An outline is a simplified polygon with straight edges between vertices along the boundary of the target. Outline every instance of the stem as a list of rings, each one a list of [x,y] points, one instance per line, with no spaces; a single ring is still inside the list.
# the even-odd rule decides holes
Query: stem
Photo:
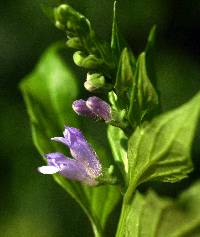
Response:
[[[127,234],[125,232],[126,230],[126,220],[129,212],[130,206],[130,204],[129,204],[124,201],[123,201],[121,213],[119,221],[117,230],[116,235],[116,237],[123,237]]]
[[[95,237],[103,237],[104,236],[102,231],[101,228],[98,228],[97,225],[96,225],[92,223],[92,227],[93,231]]]
[[[122,208],[119,221],[118,224],[117,232],[116,233],[116,237],[125,237],[126,235],[126,223],[127,217],[131,208],[131,204],[136,190],[137,185],[137,181],[136,179],[128,189],[123,199]]]

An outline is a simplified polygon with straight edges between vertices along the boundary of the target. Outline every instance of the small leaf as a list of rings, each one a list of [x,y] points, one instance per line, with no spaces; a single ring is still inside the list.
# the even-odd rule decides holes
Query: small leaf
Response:
[[[108,128],[108,132],[107,130],[109,142],[112,150],[112,152],[115,162],[118,166],[121,172],[125,182],[125,184],[127,180],[128,168],[127,149],[127,138],[122,130],[119,128],[109,125]]]
[[[127,98],[127,95],[126,94],[130,87],[133,86],[135,87],[135,80],[134,76],[135,68],[136,61],[134,55],[133,55],[131,50],[127,48],[124,48],[121,54],[119,63],[116,81],[115,86],[116,91],[117,95],[122,97],[123,100],[125,95]]]
[[[148,52],[149,51],[154,48],[155,43],[156,31],[156,25],[155,25],[151,28],[147,41],[147,43],[145,51],[147,54]]]
[[[83,132],[85,136],[84,128],[88,130],[84,125],[82,128],[82,123],[73,111],[71,106],[73,101],[77,98],[78,93],[77,82],[79,81],[72,69],[63,59],[59,53],[59,51],[63,49],[63,46],[57,45],[52,47],[46,52],[33,72],[24,79],[20,85],[26,104],[31,124],[34,143],[41,155],[51,152],[60,151],[66,154],[66,150],[57,143],[50,141],[50,138],[61,135],[65,124],[71,126],[79,127]],[[107,185],[93,188],[84,185],[77,182],[68,180],[62,176],[57,174],[54,178],[79,204],[83,209],[91,221],[93,229],[96,235],[101,234],[104,230],[107,221],[110,214],[119,200],[120,194],[116,187]],[[110,154],[106,148],[106,140],[102,140],[100,135],[100,139],[101,145],[98,144],[96,138],[89,139],[89,141],[95,149],[101,160],[108,160]],[[96,133],[98,128],[87,123],[91,130]],[[105,130],[102,126],[101,130],[102,134]],[[106,199],[103,203],[101,198]]]
[[[190,155],[191,147],[196,127],[199,119],[200,109],[200,92],[194,98],[179,108],[163,114],[155,118],[149,123],[137,128],[130,138],[128,148],[129,176],[129,187],[127,191],[128,199],[131,198],[136,186],[144,182],[152,180],[158,180],[164,182],[176,182],[186,177],[188,173],[192,170],[192,163]]]
[[[158,100],[158,96],[152,84],[151,83],[147,73],[146,66],[146,55],[144,51],[143,53],[141,53],[137,61],[133,84],[132,85],[130,99],[130,105],[128,113],[128,116],[129,120],[133,127],[137,126],[136,125],[136,124],[140,124],[144,118],[145,117],[149,116],[155,111],[158,106],[159,102]]]
[[[146,55],[146,66],[149,77],[153,85],[157,90],[157,84],[154,61],[155,55],[155,47],[156,29],[156,25],[154,25],[151,29],[149,34],[145,51]]]
[[[111,46],[112,52],[115,60],[117,66],[119,60],[123,45],[124,45],[124,43],[120,34],[119,33],[117,18],[117,1],[114,1],[113,10],[113,16],[112,29]]]

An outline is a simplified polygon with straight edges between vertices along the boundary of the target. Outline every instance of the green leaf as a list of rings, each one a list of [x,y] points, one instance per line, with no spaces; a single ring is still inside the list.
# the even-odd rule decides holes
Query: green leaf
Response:
[[[151,29],[148,37],[147,44],[145,49],[146,57],[146,66],[149,77],[153,85],[157,90],[157,82],[155,70],[155,64],[154,60],[155,56],[155,47],[156,29],[156,25],[154,25]]]
[[[166,235],[158,235],[158,231],[160,227],[160,222],[164,219],[163,217],[167,209],[172,208],[173,203],[168,200],[162,199],[157,196],[154,192],[150,191],[146,196],[147,197],[142,196],[139,192],[136,193],[132,203],[131,202],[130,210],[127,216],[126,223],[126,231],[125,235],[126,237],[130,236],[139,237],[146,236],[151,237],[160,236],[168,236],[169,230],[169,228],[166,234],[165,232]],[[175,218],[174,214],[172,218]]]
[[[127,138],[123,131],[120,128],[109,125],[108,128],[108,137],[109,141],[112,151],[113,156],[115,161],[115,164],[117,164],[120,170],[126,184],[127,179],[128,169],[127,148]]]
[[[130,101],[130,105],[128,113],[128,116],[129,120],[133,127],[137,126],[135,125],[141,123],[145,116],[149,116],[155,111],[158,106],[159,102],[158,100],[158,96],[149,78],[146,68],[146,56],[145,52],[142,52],[139,56],[137,61],[135,73],[133,82],[131,90]]]
[[[113,8],[113,17],[112,28],[111,45],[112,53],[116,63],[117,66],[120,56],[124,43],[120,34],[119,33],[117,17],[117,1],[114,1]]]
[[[128,151],[129,173],[129,187],[127,191],[127,199],[130,199],[136,187],[141,183],[152,180],[158,180],[164,182],[176,182],[186,177],[188,173],[192,170],[192,163],[190,155],[191,147],[197,124],[199,119],[200,109],[200,92],[195,97],[185,104],[178,108],[154,118],[152,121],[137,128],[129,140]]]
[[[129,204],[125,203],[123,204],[122,213],[119,226],[118,228],[117,237],[142,237],[146,236],[151,237],[187,237],[189,236],[196,237],[200,236],[200,181],[198,181],[185,191],[175,200],[167,198],[162,198],[158,196],[154,192],[150,190],[146,195],[143,195],[138,192],[136,192],[133,199]]]
[[[200,182],[196,182],[190,189],[183,192],[177,200],[172,200],[168,198],[163,198],[159,197],[156,193],[150,190],[146,195],[142,195],[137,191],[132,201],[129,205],[122,206],[124,211],[124,207],[126,206],[126,215],[123,224],[120,229],[118,229],[117,237],[142,237],[146,236],[151,237],[186,237],[191,236],[195,237],[200,236],[200,210],[199,206],[200,202],[199,196],[200,192]]]
[[[180,225],[172,235],[172,237],[184,237],[191,236],[196,237],[200,236],[200,182],[199,180],[193,184],[190,188],[185,191],[179,196],[177,201],[176,203],[179,208],[182,209],[187,216],[188,221],[183,222],[188,224],[186,224]],[[165,226],[164,226],[166,230],[169,227]]]
[[[60,151],[66,153],[61,144],[49,141],[51,137],[57,136],[61,135],[65,124],[77,127],[84,131],[85,126],[82,128],[82,123],[72,109],[71,105],[74,100],[77,99],[78,91],[77,85],[78,79],[76,75],[68,64],[64,61],[59,52],[63,50],[63,46],[57,45],[47,50],[47,51],[42,57],[39,63],[33,72],[24,79],[20,86],[25,100],[31,124],[34,143],[39,151],[41,155],[51,152]],[[93,188],[86,186],[74,181],[69,181],[62,176],[58,175],[54,175],[54,179],[79,203],[89,218],[91,222],[96,236],[100,236],[104,230],[107,221],[110,214],[119,200],[120,194],[116,187],[107,185]],[[97,152],[98,156],[103,160],[109,160],[110,154],[106,149],[105,142],[101,140],[101,144],[96,143],[97,139],[90,139],[89,140]],[[93,133],[98,130],[97,125],[89,126],[93,129]],[[105,128],[101,128],[101,132],[105,131]],[[106,199],[106,201],[102,203],[102,199]]]
[[[119,63],[116,81],[115,86],[116,92],[119,97],[121,96],[124,101],[124,97],[131,86],[136,86],[135,84],[134,71],[135,73],[136,62],[135,58],[131,50],[127,48],[124,48],[121,54]]]

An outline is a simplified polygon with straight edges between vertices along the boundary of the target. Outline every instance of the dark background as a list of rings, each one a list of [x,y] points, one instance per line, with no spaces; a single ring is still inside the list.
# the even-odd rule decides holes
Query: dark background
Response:
[[[41,54],[51,43],[64,38],[64,34],[55,28],[49,19],[43,13],[40,6],[41,1],[10,0],[4,1],[0,0],[0,106],[1,110],[0,119],[0,220],[0,237],[43,237],[84,236],[90,236],[92,232],[88,228],[88,221],[75,203],[53,180],[50,176],[43,176],[37,173],[36,169],[41,163],[41,159],[32,143],[28,118],[18,86],[21,79],[33,69]],[[159,88],[162,93],[163,109],[167,110],[181,104],[193,96],[200,88],[200,0],[185,0],[181,1],[175,0],[124,0],[119,2],[119,18],[121,30],[126,39],[134,51],[136,55],[144,48],[146,39],[151,26],[156,23],[158,27],[156,54],[156,70],[159,81]],[[110,38],[112,12],[112,1],[106,0],[80,0],[78,1],[68,1],[90,19],[100,37],[106,39]],[[197,136],[193,150],[193,156],[196,166],[195,170],[187,182],[183,182],[181,189],[185,187],[195,179],[199,177],[200,172],[198,159],[200,155],[199,146],[199,137]]]

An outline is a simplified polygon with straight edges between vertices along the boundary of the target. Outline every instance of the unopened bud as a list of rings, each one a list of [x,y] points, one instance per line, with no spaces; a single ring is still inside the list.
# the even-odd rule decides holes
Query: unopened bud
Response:
[[[55,9],[55,14],[56,26],[60,29],[65,29],[70,32],[76,34],[81,32],[85,34],[89,33],[90,31],[90,23],[87,18],[86,18],[82,15],[73,9],[73,8],[66,4],[63,4],[61,5]],[[57,23],[58,21],[59,23],[59,24]]]
[[[69,38],[66,43],[67,46],[71,48],[78,49],[79,49],[83,46],[82,45],[79,38],[77,37],[71,37],[73,38]]]
[[[86,101],[82,99],[78,100],[77,100],[73,102],[72,107],[73,109],[78,115],[91,118],[94,119],[98,118],[97,117],[86,105]]]
[[[90,96],[86,102],[86,106],[97,116],[102,119],[106,121],[107,122],[111,121],[112,117],[112,110],[110,105],[106,102],[99,98],[95,96],[91,97]]]
[[[98,73],[90,74],[88,72],[86,80],[84,84],[84,86],[88,91],[92,92],[101,88],[105,85],[105,79],[103,75]]]
[[[73,110],[78,114],[82,116],[88,117],[96,120],[99,119],[101,119],[107,122],[110,122],[112,118],[112,114],[111,106],[106,102],[99,98],[95,96],[91,97],[89,97],[86,101],[81,99],[79,100],[74,101],[72,105]]]
[[[80,51],[78,51],[74,53],[73,58],[74,61],[77,66],[83,67],[87,69],[95,69],[102,65],[103,63],[102,59],[97,58],[96,56],[91,54],[87,56],[88,55],[86,55],[82,52]]]

